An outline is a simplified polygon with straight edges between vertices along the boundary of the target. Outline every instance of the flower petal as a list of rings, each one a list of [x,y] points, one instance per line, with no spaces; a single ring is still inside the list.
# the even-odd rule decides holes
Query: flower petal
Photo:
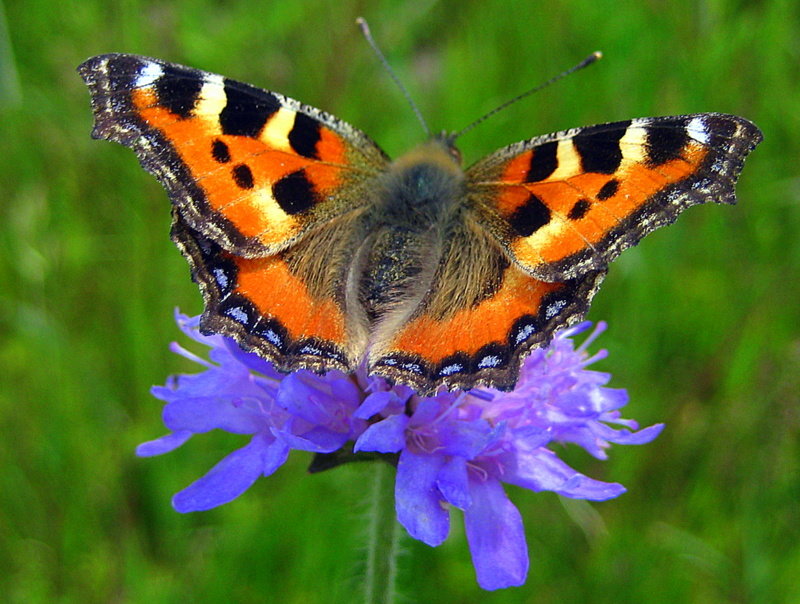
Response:
[[[442,423],[438,426],[437,435],[440,441],[439,445],[446,454],[460,456],[469,459],[476,457],[485,449],[495,434],[490,424],[486,420],[478,419],[473,421],[457,421]]]
[[[266,426],[265,417],[260,413],[251,413],[248,407],[242,404],[241,399],[231,399],[223,397],[206,396],[202,397],[181,398],[167,404],[164,408],[162,413],[164,424],[173,431],[186,430],[196,433],[207,432],[214,429],[221,429],[229,432],[241,434],[252,434],[260,431]]]
[[[380,412],[391,402],[398,398],[396,394],[390,391],[380,391],[369,394],[355,412],[354,417],[361,419],[368,419]]]
[[[256,435],[248,445],[231,453],[218,463],[204,476],[174,496],[172,502],[175,509],[182,513],[208,510],[233,500],[247,490],[262,474],[264,466],[264,457],[268,444],[262,436]]]
[[[330,372],[323,377],[306,370],[299,370],[286,376],[282,382],[276,398],[276,403],[293,415],[301,418],[312,424],[327,425],[346,415],[350,415],[360,402],[358,387],[349,379],[337,372]]]
[[[341,448],[349,439],[349,435],[346,433],[335,432],[323,426],[318,426],[299,434],[295,434],[287,430],[275,430],[272,432],[292,448],[295,449],[319,453],[331,453]]]
[[[394,453],[402,450],[406,443],[405,430],[408,424],[408,417],[404,414],[396,414],[369,426],[356,441],[353,452],[364,451],[374,451],[382,453]]]
[[[521,585],[525,582],[529,565],[529,561],[522,520],[518,510],[507,497],[499,481],[491,478],[484,481],[470,481],[472,505],[464,511],[465,529],[479,585],[484,589],[491,590]]]
[[[447,461],[439,472],[436,485],[447,502],[460,509],[464,510],[470,507],[472,501],[470,495],[466,461],[463,457],[453,456]]]
[[[186,442],[193,436],[193,432],[187,430],[183,431],[177,431],[166,435],[158,439],[140,444],[136,449],[136,455],[140,457],[146,457],[160,455],[176,449]]]
[[[401,454],[399,460],[395,488],[396,507],[398,520],[411,536],[431,546],[438,546],[445,540],[449,531],[449,512],[440,505],[440,497],[435,485],[436,479],[444,461],[441,456],[425,455],[417,455],[406,449]]]
[[[276,370],[273,365],[262,358],[255,353],[243,350],[236,341],[231,338],[224,338],[225,349],[230,353],[233,358],[251,370],[262,374],[273,379],[279,379],[284,376]]]
[[[624,429],[616,430],[612,429],[607,426],[602,427],[606,429],[600,432],[600,436],[613,443],[627,445],[637,445],[649,443],[657,437],[661,432],[665,426],[662,422],[634,432]]]
[[[607,483],[592,479],[578,472],[559,459],[552,451],[542,448],[530,450],[517,450],[516,454],[517,462],[514,469],[508,472],[505,477],[505,481],[535,491],[550,490],[567,497],[580,498],[599,501],[608,499],[618,496],[626,490],[622,485],[615,483]]]

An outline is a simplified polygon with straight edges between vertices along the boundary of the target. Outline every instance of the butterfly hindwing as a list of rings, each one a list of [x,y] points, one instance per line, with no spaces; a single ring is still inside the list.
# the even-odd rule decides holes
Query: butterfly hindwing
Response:
[[[351,370],[357,365],[359,351],[353,351],[354,335],[348,326],[342,293],[346,270],[345,257],[337,262],[333,254],[325,254],[326,262],[308,263],[309,255],[301,242],[293,249],[269,256],[248,258],[231,253],[211,239],[188,226],[178,211],[173,210],[172,238],[189,262],[194,280],[201,286],[206,307],[201,318],[201,329],[206,333],[219,333],[233,338],[246,350],[258,353],[284,371],[305,368],[323,371],[330,369]],[[337,237],[348,235],[347,229],[329,229],[333,238],[317,237],[312,242],[329,240],[329,249],[346,247]]]
[[[557,330],[580,320],[588,310],[590,302],[605,275],[605,271],[592,271],[579,278],[562,282],[545,282],[533,277],[508,260],[504,252],[483,226],[468,220],[456,222],[443,244],[438,267],[427,294],[409,320],[384,332],[377,330],[379,346],[372,348],[369,363],[370,372],[411,385],[423,393],[434,392],[438,386],[467,389],[484,383],[502,389],[511,389],[516,382],[522,358],[533,348],[545,345]]]
[[[575,278],[589,271],[604,269],[621,251],[634,245],[650,231],[674,221],[679,213],[690,206],[707,202],[734,203],[734,185],[747,154],[761,141],[761,132],[751,123],[739,117],[721,114],[699,114],[682,116],[638,119],[564,131],[511,145],[479,161],[466,172],[471,183],[471,205],[511,257],[527,272],[549,282]]]
[[[361,192],[373,175],[385,168],[387,157],[366,135],[330,115],[283,96],[207,72],[134,55],[115,54],[93,57],[78,68],[90,89],[95,117],[94,137],[116,141],[135,150],[143,166],[160,180],[188,225],[218,242],[224,248],[241,256],[253,257],[276,253],[298,240],[315,226],[363,205],[369,197]]]

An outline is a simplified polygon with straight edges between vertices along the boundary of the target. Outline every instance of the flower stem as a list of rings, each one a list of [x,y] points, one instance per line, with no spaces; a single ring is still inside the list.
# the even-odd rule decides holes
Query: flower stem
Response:
[[[391,604],[395,598],[395,583],[397,564],[399,525],[396,520],[394,501],[394,469],[389,463],[373,463],[373,485],[368,533],[364,602],[368,604]]]

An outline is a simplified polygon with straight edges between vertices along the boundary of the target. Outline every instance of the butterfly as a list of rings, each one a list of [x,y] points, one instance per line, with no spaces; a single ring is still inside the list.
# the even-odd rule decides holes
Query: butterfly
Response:
[[[657,228],[673,222],[686,207],[707,202],[735,204],[734,186],[746,156],[763,138],[756,125],[740,117],[716,113],[634,119],[547,134],[504,147],[463,170],[453,136],[442,133],[393,161],[367,135],[329,114],[282,95],[199,70],[136,55],[110,54],[89,59],[77,69],[90,89],[95,122],[93,136],[132,147],[143,166],[165,186],[172,203],[172,238],[188,261],[205,300],[201,331],[228,336],[285,372],[303,368],[319,372],[364,370],[429,395],[440,387],[468,389],[481,384],[505,390],[516,384],[522,359],[533,349],[549,343],[555,331],[583,319],[612,259]]]

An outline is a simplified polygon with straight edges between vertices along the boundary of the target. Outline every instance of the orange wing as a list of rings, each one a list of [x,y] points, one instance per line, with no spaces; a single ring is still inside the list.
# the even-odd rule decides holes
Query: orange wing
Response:
[[[742,118],[717,114],[696,115],[635,120],[566,131],[530,140],[502,149],[468,169],[463,223],[466,228],[450,237],[437,274],[423,303],[395,333],[379,329],[368,363],[374,372],[432,392],[438,385],[466,388],[483,382],[505,389],[515,384],[521,359],[532,348],[546,344],[556,330],[582,319],[610,261],[657,227],[671,223],[684,208],[706,202],[734,203],[733,188],[745,157],[762,139],[757,127]],[[468,252],[476,248],[484,251],[476,257]]]
[[[365,134],[323,112],[276,93],[260,89],[210,73],[139,56],[114,54],[94,57],[77,68],[91,90],[95,120],[94,137],[112,140],[133,148],[144,167],[158,178],[189,226],[218,242],[224,249],[246,257],[269,255],[287,248],[315,226],[367,203],[369,196],[362,193],[372,177],[386,167],[387,157]]]
[[[502,389],[510,389],[516,384],[521,359],[533,348],[547,344],[556,330],[580,320],[588,310],[590,302],[605,275],[604,271],[594,271],[576,279],[555,283],[545,282],[531,276],[509,261],[503,251],[477,223],[467,221],[453,229],[443,251],[439,266],[426,295],[415,312],[397,326],[390,318],[385,323],[376,327],[368,361],[369,372],[414,386],[420,393],[431,393],[442,384],[450,388],[469,388],[483,383]]]
[[[359,233],[341,226],[355,223],[372,197],[366,192],[389,160],[365,134],[325,113],[284,96],[216,75],[144,57],[113,54],[91,58],[78,68],[90,89],[95,118],[94,137],[116,141],[133,149],[145,169],[154,174],[168,192],[174,208],[173,238],[191,264],[194,279],[202,286],[206,304],[201,323],[204,333],[220,333],[234,338],[245,348],[259,353],[285,371],[303,367],[319,370],[354,368],[363,349],[363,336],[347,330],[344,295],[349,250]]]
[[[719,114],[700,114],[683,116],[639,119],[566,131],[511,145],[478,162],[466,172],[471,184],[472,207],[507,252],[524,269],[542,280],[555,281],[575,278],[589,271],[602,270],[623,250],[634,245],[650,231],[674,221],[683,209],[703,202],[735,203],[734,186],[746,155],[763,139],[760,132],[751,122],[735,116]]]
[[[291,253],[287,252],[265,257],[247,258],[230,253],[213,241],[189,227],[176,210],[173,214],[172,237],[191,265],[193,279],[201,286],[206,308],[200,321],[204,333],[220,333],[236,339],[243,348],[257,353],[287,372],[300,367],[321,371],[334,368],[349,372],[359,360],[347,349],[350,344],[342,301],[335,286],[316,287],[299,271]]]
[[[512,264],[502,272],[499,286],[493,294],[475,306],[463,307],[444,317],[432,316],[423,312],[403,327],[370,365],[370,372],[395,380],[413,385],[420,393],[430,393],[443,384],[450,388],[471,388],[483,383],[499,389],[511,389],[517,381],[520,363],[531,349],[547,344],[556,330],[580,320],[587,311],[591,300],[605,275],[604,271],[595,271],[577,279],[559,283],[544,282],[528,275]]]

